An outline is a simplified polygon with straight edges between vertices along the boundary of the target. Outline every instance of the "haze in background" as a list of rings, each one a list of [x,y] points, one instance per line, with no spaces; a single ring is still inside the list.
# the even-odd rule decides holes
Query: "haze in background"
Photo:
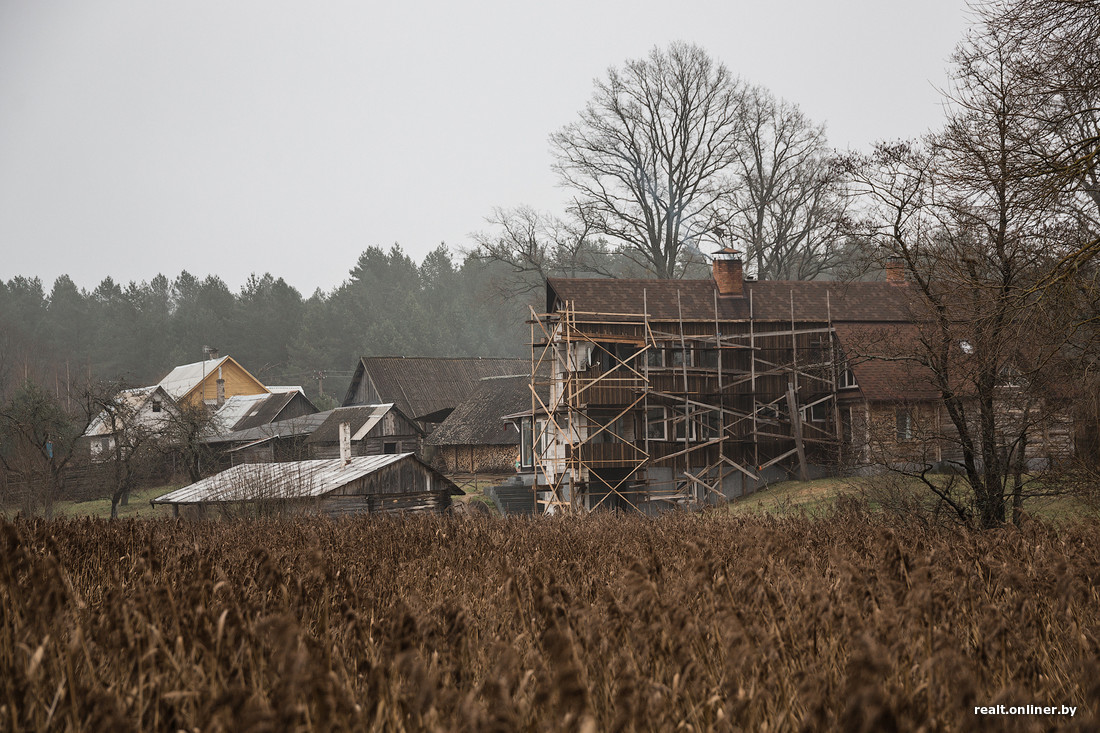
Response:
[[[40,276],[47,288],[63,272],[88,289],[109,275],[122,282],[188,270],[200,277],[214,272],[236,290],[251,272],[271,271],[306,293],[340,284],[366,246],[399,243],[418,261],[441,241],[462,247],[493,207],[523,203],[559,211],[567,198],[550,169],[547,134],[574,119],[603,71],[675,39],[698,43],[747,81],[764,85],[826,124],[832,146],[862,148],[873,141],[918,135],[939,123],[949,55],[967,25],[963,0],[936,0],[916,6],[870,0],[838,2],[598,2],[518,3],[501,1],[380,3],[340,2],[84,0],[64,2],[0,0],[0,277]]]

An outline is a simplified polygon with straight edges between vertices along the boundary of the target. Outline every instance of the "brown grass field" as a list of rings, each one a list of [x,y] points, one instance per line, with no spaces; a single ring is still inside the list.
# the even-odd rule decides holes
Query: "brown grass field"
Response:
[[[746,730],[1097,730],[1100,725],[1100,522],[1043,523],[977,534],[890,526],[852,503],[824,518],[672,514],[658,519],[606,515],[547,519],[426,517],[195,522],[163,520],[0,520],[0,730],[487,730],[491,731]],[[974,705],[1075,705],[1076,715],[975,716]]]

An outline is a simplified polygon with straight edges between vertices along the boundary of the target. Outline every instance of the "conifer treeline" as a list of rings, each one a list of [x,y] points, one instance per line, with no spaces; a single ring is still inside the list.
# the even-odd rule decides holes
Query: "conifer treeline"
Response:
[[[12,377],[29,370],[39,373],[92,375],[96,379],[123,379],[132,384],[152,384],[175,365],[201,360],[206,345],[233,356],[266,384],[302,384],[312,396],[318,391],[316,372],[329,372],[324,392],[340,398],[359,355],[520,356],[526,354],[526,305],[520,300],[507,301],[493,284],[499,268],[456,254],[441,244],[418,265],[397,244],[387,251],[375,246],[364,251],[343,284],[328,292],[318,291],[307,297],[273,274],[252,275],[237,293],[215,274],[200,279],[185,270],[172,281],[163,275],[138,283],[121,284],[108,277],[91,291],[80,289],[68,275],[60,276],[48,291],[39,278],[18,276],[0,284],[0,366]]]

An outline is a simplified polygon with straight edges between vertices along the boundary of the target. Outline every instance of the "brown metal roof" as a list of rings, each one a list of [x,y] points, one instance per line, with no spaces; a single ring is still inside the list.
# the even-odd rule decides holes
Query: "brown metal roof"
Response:
[[[420,419],[441,411],[453,409],[465,400],[482,378],[529,372],[529,362],[523,359],[489,358],[380,357],[362,357],[345,398],[345,405],[353,399],[361,380],[369,377],[382,399],[395,404],[406,415],[414,419]]]
[[[743,297],[717,297],[718,318],[725,321],[744,320],[751,318],[760,321],[791,321],[793,311],[795,321],[832,321],[889,322],[912,321],[910,286],[906,283],[814,281],[745,281]],[[653,320],[676,320],[680,315],[678,299],[684,321],[714,321],[716,285],[713,279],[695,280],[619,279],[594,278],[584,279],[551,278],[547,280],[547,310],[553,313],[556,301],[573,301],[575,311],[605,314],[647,314]],[[614,317],[599,320],[620,320]]]

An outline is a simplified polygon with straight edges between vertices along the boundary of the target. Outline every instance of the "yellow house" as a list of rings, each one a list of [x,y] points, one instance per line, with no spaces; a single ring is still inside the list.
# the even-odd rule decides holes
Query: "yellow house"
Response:
[[[271,393],[264,385],[231,357],[226,356],[176,367],[158,383],[179,405],[195,405],[204,404],[211,407],[221,406],[230,396],[267,394]]]

